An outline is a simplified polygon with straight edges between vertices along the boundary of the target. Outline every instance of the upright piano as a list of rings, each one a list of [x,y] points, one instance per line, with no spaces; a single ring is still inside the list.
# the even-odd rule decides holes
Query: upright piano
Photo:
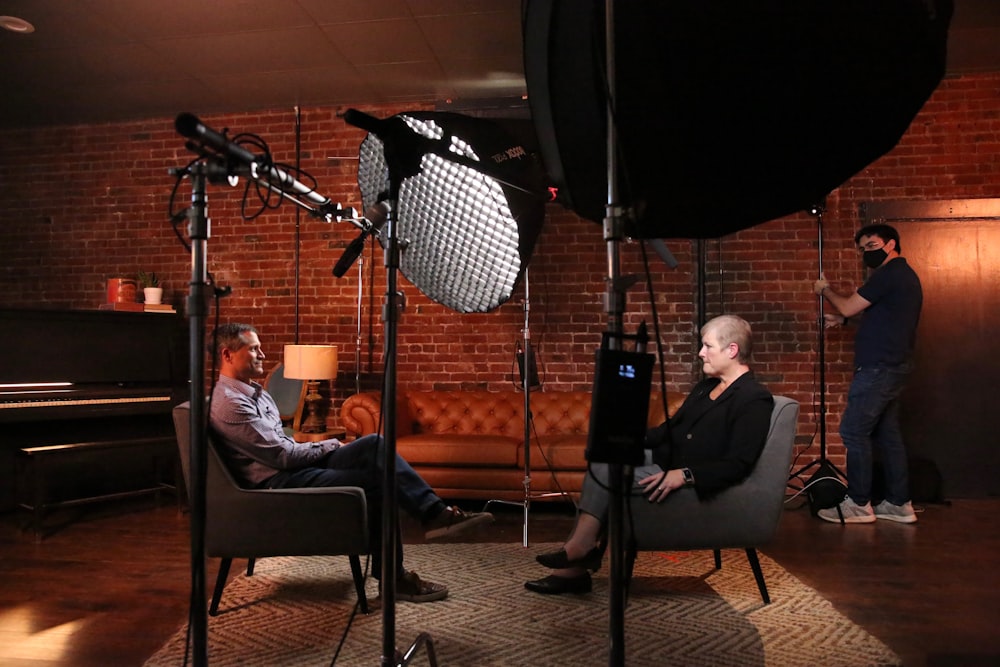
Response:
[[[148,461],[131,460],[128,444],[173,438],[171,411],[174,405],[188,399],[188,366],[184,320],[175,313],[74,310],[0,309],[0,512],[15,508],[18,502],[18,457],[21,449],[80,443],[118,443],[124,446],[104,449],[106,458],[75,469],[67,479],[55,483],[80,487],[85,494],[89,484],[99,494],[118,483],[126,486],[136,470],[148,470]]]

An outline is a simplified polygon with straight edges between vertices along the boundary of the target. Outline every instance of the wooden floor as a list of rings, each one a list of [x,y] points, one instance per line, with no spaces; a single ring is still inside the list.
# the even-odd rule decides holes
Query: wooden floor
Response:
[[[20,516],[7,514],[0,517],[0,665],[7,667],[100,667],[141,665],[186,619],[190,581],[189,518],[172,506],[155,506],[148,502],[91,507],[54,516],[56,529],[40,543],[19,530]],[[990,499],[924,507],[917,525],[878,524],[844,527],[818,521],[804,507],[787,510],[776,541],[763,551],[831,601],[836,608],[889,645],[909,667],[975,667],[1000,664],[1000,499]],[[529,523],[531,542],[559,541],[571,525],[571,507],[534,503]],[[523,516],[519,507],[495,507],[497,523],[463,539],[521,543]],[[423,539],[412,525],[403,524],[406,543]],[[209,587],[214,580],[217,562],[211,559],[207,568]]]

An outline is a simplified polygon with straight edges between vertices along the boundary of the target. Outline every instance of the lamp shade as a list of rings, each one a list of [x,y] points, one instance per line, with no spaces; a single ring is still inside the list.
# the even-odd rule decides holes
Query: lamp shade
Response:
[[[336,378],[338,366],[337,347],[333,345],[285,345],[284,352],[285,377],[292,379],[307,380],[328,380]]]

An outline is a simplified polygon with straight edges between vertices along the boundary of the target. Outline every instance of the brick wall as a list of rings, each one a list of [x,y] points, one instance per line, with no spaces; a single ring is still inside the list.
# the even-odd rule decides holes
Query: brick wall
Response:
[[[190,257],[167,222],[172,180],[167,171],[191,160],[169,117],[125,123],[0,131],[0,305],[95,309],[104,300],[106,279],[147,269],[163,277],[166,301],[183,308],[190,275]],[[208,266],[218,284],[234,290],[221,304],[221,319],[251,321],[261,329],[265,352],[276,361],[285,342],[337,343],[346,379],[337,385],[339,400],[354,386],[359,267],[336,280],[330,271],[358,230],[346,223],[327,226],[286,203],[251,220],[241,219],[242,188],[212,185],[208,194],[212,236],[208,244]],[[816,219],[804,212],[704,243],[708,317],[725,311],[743,314],[756,327],[756,372],[773,390],[803,402],[798,439],[805,463],[816,453],[818,420],[817,301],[810,288],[818,267]],[[824,269],[834,285],[847,290],[865,277],[852,244],[860,203],[875,200],[992,197],[1000,187],[1000,74],[945,79],[894,151],[856,175],[829,196],[824,221]],[[594,351],[607,322],[603,309],[606,250],[599,227],[559,207],[550,205],[531,265],[531,331],[546,389],[589,389]],[[399,324],[398,376],[401,387],[507,389],[515,378],[514,351],[524,320],[520,293],[493,313],[460,315],[432,302],[401,277],[408,304]],[[681,265],[669,271],[652,252],[650,262],[668,385],[683,392],[697,377],[697,243],[676,239],[667,243]],[[334,107],[301,110],[301,168],[316,178],[319,192],[345,204],[359,206],[355,155],[365,133],[343,123]],[[380,311],[385,289],[381,247],[365,252],[362,310],[361,372],[381,371],[383,336]],[[277,161],[294,164],[296,113],[291,109],[201,118],[214,128],[261,135]],[[833,329],[826,335],[827,425],[831,459],[843,466],[843,451],[836,432],[850,374],[851,333]],[[629,291],[626,325],[630,332],[652,313],[642,281]],[[642,273],[641,245],[627,242],[622,246],[622,273]],[[187,181],[179,188],[173,211],[188,205],[191,190]],[[384,118],[403,109],[376,106],[362,110]]]

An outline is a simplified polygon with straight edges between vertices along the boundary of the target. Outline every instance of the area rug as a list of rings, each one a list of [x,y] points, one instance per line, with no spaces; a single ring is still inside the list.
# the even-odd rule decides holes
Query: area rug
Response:
[[[858,667],[902,664],[886,645],[838,612],[824,598],[765,556],[759,556],[772,602],[764,606],[742,550],[723,551],[723,568],[716,571],[710,552],[642,553],[637,561],[624,620],[627,666],[791,666]],[[423,633],[430,636],[439,666],[536,666],[608,664],[608,584],[606,569],[595,575],[593,594],[544,597],[524,590],[523,581],[547,574],[534,560],[534,554],[557,547],[550,544],[479,544],[430,544],[406,546],[406,565],[427,579],[448,584],[451,592],[447,600],[425,604],[396,603],[395,646],[403,652]],[[225,591],[218,616],[208,618],[208,659],[211,666],[320,666],[332,664],[356,600],[347,557],[300,557],[260,559],[252,577],[239,576]],[[344,639],[335,664],[347,667],[380,665],[384,626],[378,608],[376,581],[368,580],[368,591],[374,607],[370,616],[358,614]],[[185,627],[147,662],[146,667],[177,667],[184,662]],[[411,665],[430,665],[425,649],[416,650]]]

